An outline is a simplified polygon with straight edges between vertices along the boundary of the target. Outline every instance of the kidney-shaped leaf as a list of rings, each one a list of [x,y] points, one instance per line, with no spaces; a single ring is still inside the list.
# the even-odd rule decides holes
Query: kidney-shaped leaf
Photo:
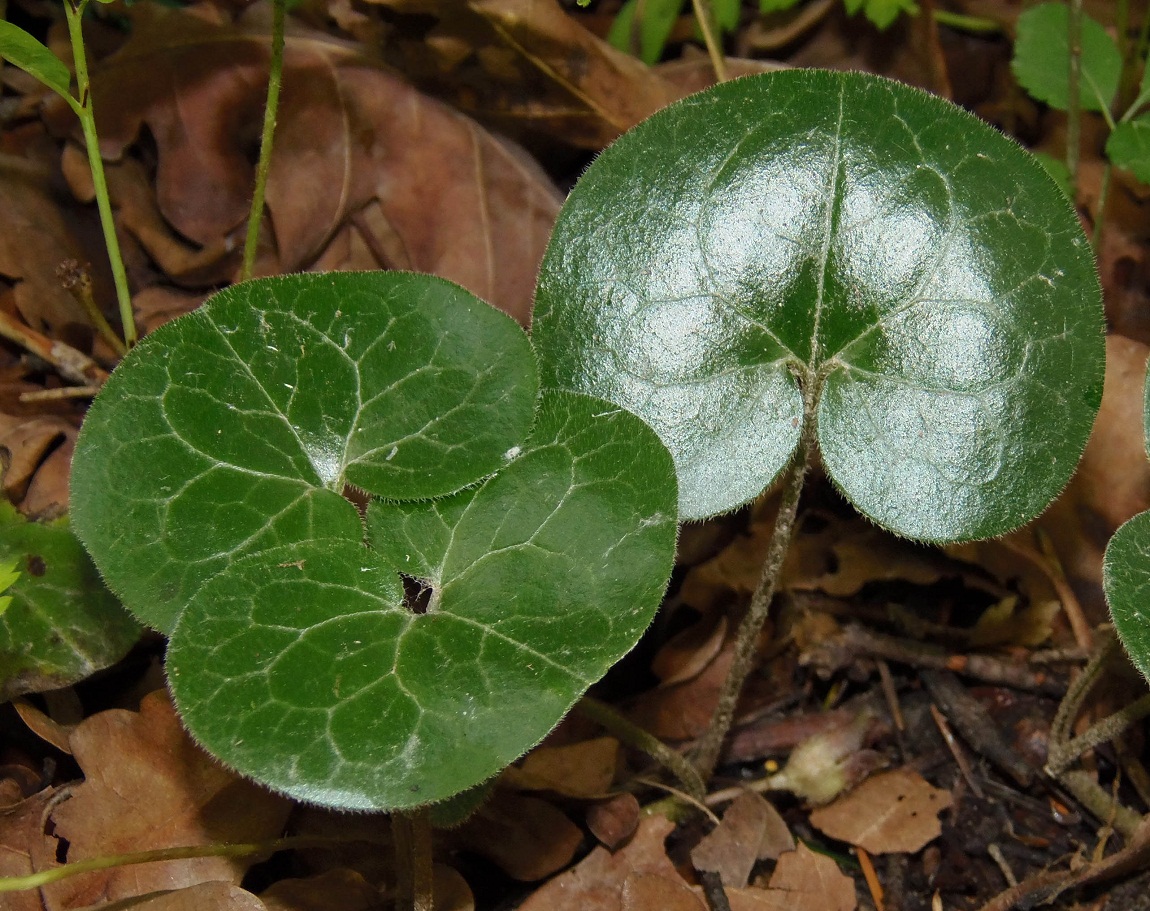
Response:
[[[733,508],[760,493],[793,457],[804,418],[804,389],[817,418],[817,439],[828,474],[863,513],[901,534],[931,541],[990,536],[1018,526],[1041,510],[1064,485],[1085,444],[1101,395],[1104,357],[1100,292],[1088,245],[1069,206],[1039,165],[1018,146],[969,114],[921,91],[868,74],[790,70],[735,80],[670,106],[628,133],[596,160],[572,192],[561,214],[542,267],[533,335],[545,385],[600,395],[637,413],[656,430],[675,456],[683,516],[702,517]]]
[[[420,504],[373,503],[370,510],[373,553],[354,541],[304,541],[239,560],[206,584],[182,616],[169,649],[168,671],[177,703],[190,730],[215,756],[272,786],[304,800],[361,809],[407,807],[443,799],[490,777],[543,738],[582,693],[633,645],[653,617],[670,569],[676,526],[673,462],[655,434],[634,416],[588,396],[554,392],[544,398],[533,433],[503,470],[475,490]],[[423,614],[405,607],[398,572],[416,572],[432,592]]]
[[[361,519],[343,494],[345,484],[399,500],[449,494],[497,470],[530,428],[537,394],[536,368],[528,339],[512,320],[452,283],[409,272],[281,276],[232,286],[200,309],[153,332],[121,363],[91,408],[77,440],[72,472],[72,525],[113,589],[140,619],[170,634],[182,607],[205,580],[244,554],[316,538],[362,539]]]
[[[1117,633],[1132,661],[1145,677],[1150,680],[1150,510],[1134,516],[1117,529],[1107,546],[1103,566],[1103,584]],[[1150,375],[1144,386],[1144,432],[1150,432]],[[1150,435],[1145,438],[1147,454],[1150,458]]]

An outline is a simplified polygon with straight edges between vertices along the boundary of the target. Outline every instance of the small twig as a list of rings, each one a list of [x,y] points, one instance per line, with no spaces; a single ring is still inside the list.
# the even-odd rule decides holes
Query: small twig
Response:
[[[944,671],[923,670],[920,675],[932,698],[946,713],[968,745],[1023,788],[1029,787],[1034,777],[1034,771],[1003,739],[989,714],[981,704],[967,693],[954,676]]]
[[[716,34],[717,30],[713,15],[713,8],[708,0],[691,0],[693,10],[703,36],[704,41],[717,82],[722,83],[730,79],[722,46]]]
[[[0,311],[0,335],[20,345],[34,355],[53,365],[64,379],[84,385],[103,385],[109,374],[87,355],[64,343],[53,340],[29,327],[4,311]]]
[[[94,398],[101,390],[102,386],[90,385],[83,386],[68,386],[21,393],[18,400],[22,403],[29,404],[50,402],[82,398]]]
[[[731,911],[731,906],[719,872],[699,870],[697,874],[709,907],[710,911]]]
[[[973,793],[980,799],[985,798],[982,790],[974,776],[968,758],[951,731],[946,718],[940,711],[937,706],[932,703],[929,708],[933,720],[947,747],[951,753],[960,772]]]
[[[998,844],[992,842],[987,847],[987,852],[999,868],[1008,886],[1012,887],[1017,886],[1018,882],[1006,858]]]
[[[856,846],[855,853],[862,871],[876,911],[885,911],[884,896],[884,891],[868,852],[860,846]]]
[[[1066,163],[1070,174],[1071,200],[1076,201],[1079,182],[1080,147],[1081,137],[1081,60],[1082,56],[1081,29],[1083,0],[1069,0],[1068,35],[1069,57],[1066,149]]]
[[[269,73],[268,92],[265,107],[260,152],[247,228],[241,273],[241,279],[245,280],[251,278],[256,256],[273,144],[283,70],[286,0],[272,0],[273,13],[272,36],[272,52]]]
[[[647,754],[675,775],[695,802],[702,801],[706,790],[704,782],[695,767],[683,756],[606,704],[590,696],[584,696],[576,706],[577,710],[616,736],[620,741]]]
[[[698,810],[711,821],[713,825],[719,825],[720,820],[709,807],[721,804],[726,801],[712,799],[717,795],[707,795],[703,800],[699,800],[686,792],[652,778],[637,776],[632,781],[642,785],[666,792],[675,798],[662,800],[643,807],[644,813],[665,815],[673,821],[681,821],[683,805],[687,805]],[[733,787],[734,794],[726,797],[727,802],[737,796],[745,789]]]

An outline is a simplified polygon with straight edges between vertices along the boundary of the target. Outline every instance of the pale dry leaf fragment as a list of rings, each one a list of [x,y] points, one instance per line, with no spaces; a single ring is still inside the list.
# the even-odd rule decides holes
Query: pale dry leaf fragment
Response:
[[[174,891],[147,896],[130,904],[133,911],[210,911],[265,911],[265,906],[255,895],[231,883],[211,881],[201,883]]]
[[[633,838],[625,846],[614,852],[598,846],[576,866],[555,877],[538,890],[520,907],[520,911],[623,911],[623,889],[629,878],[646,874],[683,881],[666,853],[664,842],[676,825],[662,816],[648,816],[642,820]]]
[[[24,876],[57,866],[54,855],[56,840],[44,832],[43,818],[46,810],[58,796],[58,790],[50,787],[11,806],[0,808],[0,877]],[[0,903],[5,911],[45,911],[39,892],[34,890],[5,893]]]
[[[292,803],[226,770],[195,745],[183,729],[165,692],[157,691],[142,699],[139,712],[114,709],[95,714],[76,727],[69,744],[86,780],[72,789],[72,797],[52,810],[55,836],[68,841],[68,862],[101,856],[182,846],[266,841],[280,836]],[[255,858],[210,857],[135,865],[87,874],[45,887],[54,908],[129,898],[158,890],[182,889],[207,881],[238,883]]]
[[[794,842],[774,808],[757,792],[746,791],[734,800],[723,814],[720,825],[702,839],[690,853],[695,870],[718,873],[726,888],[744,888],[747,884],[755,862],[763,857],[779,855],[772,840],[777,838],[779,824],[790,842],[785,850],[794,850]],[[767,846],[767,854],[763,853],[764,842]]]
[[[829,805],[813,811],[810,817],[811,824],[829,836],[863,848],[873,854],[904,852],[916,852],[942,833],[938,814],[952,805],[951,792],[935,788],[913,769],[899,768],[874,776],[853,791]]]
[[[599,798],[608,792],[613,781],[620,756],[620,743],[612,737],[600,737],[568,745],[540,747],[528,754],[519,766],[510,766],[501,776],[501,784],[509,788],[527,791],[549,791],[565,796],[577,798]]]
[[[695,623],[676,634],[661,646],[651,663],[651,671],[660,678],[661,686],[669,686],[690,680],[699,675],[719,653],[727,636],[728,622],[725,613],[717,616],[704,615]]]
[[[857,906],[857,897],[853,880],[841,872],[836,863],[830,858],[812,851],[804,844],[800,843],[795,851],[781,855],[769,883],[768,896],[783,899],[785,904],[779,906],[787,911],[853,911]]]
[[[632,874],[624,882],[622,892],[622,911],[706,911],[707,905],[684,881],[652,873]]]

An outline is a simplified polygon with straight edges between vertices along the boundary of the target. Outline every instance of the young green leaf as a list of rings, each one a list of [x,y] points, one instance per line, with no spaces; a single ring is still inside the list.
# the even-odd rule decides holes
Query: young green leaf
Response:
[[[1068,36],[1069,14],[1066,4],[1059,2],[1046,2],[1024,11],[1018,18],[1012,70],[1020,85],[1034,98],[1060,110],[1067,110],[1069,103],[1069,45]],[[1122,65],[1121,56],[1114,42],[1098,22],[1084,14],[1081,20],[1081,65],[1080,102],[1083,109],[1098,111],[1109,108],[1116,96]]]
[[[93,564],[64,520],[48,523],[31,522],[20,515],[12,505],[0,499],[0,636],[0,703],[21,694],[59,688],[75,682],[119,660],[139,637],[140,628],[102,584]]]
[[[915,16],[918,12],[918,7],[915,0],[844,0],[844,5],[848,13],[853,15],[862,10],[870,22],[881,30],[885,30],[903,13]]]
[[[31,35],[11,23],[0,19],[0,58],[24,70],[46,86],[59,94],[69,101],[73,101],[70,92],[71,74],[66,65],[44,45]]]
[[[499,469],[531,425],[537,390],[534,361],[527,338],[513,321],[454,284],[417,274],[336,274],[281,277],[236,285],[215,296],[209,305],[152,333],[121,364],[91,408],[78,439],[72,468],[73,524],[112,588],[141,620],[170,634],[183,606],[204,581],[241,556],[281,544],[319,538],[361,539],[361,522],[354,506],[341,495],[347,484],[396,500],[448,495]]]
[[[685,0],[645,0],[641,6],[638,0],[627,0],[617,15],[608,33],[608,41],[615,47],[630,54],[634,48],[634,36],[637,28],[638,34],[639,58],[649,65],[657,63],[661,58],[676,21],[681,13]]]
[[[789,464],[804,423],[803,392],[817,394],[817,439],[828,474],[862,512],[902,535],[946,541],[1001,534],[1037,514],[1065,484],[1085,444],[1101,396],[1104,356],[1100,291],[1088,244],[1071,209],[1040,166],[1016,144],[954,105],[901,84],[863,74],[792,70],[729,82],[673,105],[626,134],[594,162],[568,197],[541,268],[533,336],[545,385],[597,394],[637,413],[657,431],[676,457],[683,517],[697,518],[728,510],[758,495]]]
[[[1150,115],[1144,115],[1132,120],[1118,123],[1108,139],[1106,146],[1106,154],[1115,166],[1129,170],[1139,180],[1145,183],[1150,183]]]
[[[388,560],[421,543],[403,535],[372,552],[356,541],[304,541],[239,560],[206,584],[183,613],[169,649],[168,671],[176,702],[189,729],[217,758],[299,799],[352,808],[401,808],[442,800],[490,777],[543,738],[586,689],[631,647],[655,615],[669,571],[675,536],[673,463],[653,432],[632,415],[599,400],[570,393],[551,393],[543,399],[536,428],[509,465],[475,491],[465,491],[462,510],[427,502],[423,508],[450,523],[449,533],[426,547],[418,569],[433,592],[423,615],[404,607],[397,570],[407,572],[410,564]],[[372,504],[374,541],[398,526],[388,520],[393,504]]]
[[[1115,532],[1107,546],[1103,566],[1103,585],[1117,633],[1132,661],[1145,677],[1150,680],[1150,512],[1143,512],[1130,519]],[[1144,410],[1143,414],[1144,442],[1148,457],[1150,456],[1150,375],[1144,384]]]
[[[294,276],[244,283],[218,294],[198,311],[157,330],[126,357],[89,411],[73,462],[74,519],[102,571],[136,613],[171,633],[167,672],[177,705],[188,728],[214,755],[253,778],[305,800],[349,808],[405,808],[438,801],[479,784],[543,738],[592,682],[633,646],[658,608],[674,555],[677,492],[672,458],[650,427],[615,405],[576,393],[550,393],[538,407],[534,354],[520,327],[461,288],[430,276],[380,273]],[[349,484],[382,498],[369,504],[366,530],[355,507],[340,495]],[[427,601],[405,600],[403,577],[427,588]]]

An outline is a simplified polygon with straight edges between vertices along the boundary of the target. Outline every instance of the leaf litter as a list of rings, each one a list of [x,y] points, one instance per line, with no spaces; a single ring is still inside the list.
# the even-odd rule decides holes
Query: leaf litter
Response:
[[[1145,315],[1146,193],[1120,174],[1100,253],[1111,328],[1106,398],[1081,470],[1062,499],[1034,525],[1010,538],[945,553],[889,537],[853,517],[824,482],[812,486],[771,629],[760,644],[762,669],[747,693],[711,801],[723,817],[718,827],[666,819],[648,760],[589,726],[568,725],[501,779],[489,806],[462,829],[443,834],[435,891],[443,909],[493,907],[516,895],[523,909],[706,909],[705,874],[717,873],[738,909],[852,909],[867,889],[849,846],[876,854],[890,909],[928,908],[936,891],[945,908],[1006,907],[1002,864],[986,852],[993,843],[1016,879],[1043,874],[1066,886],[1114,875],[1140,858],[1138,838],[1095,866],[1107,846],[1086,812],[985,768],[960,735],[955,749],[976,762],[963,774],[931,719],[920,668],[952,667],[1008,746],[1040,768],[1055,706],[1047,693],[1013,685],[1027,675],[1064,688],[1067,664],[1034,664],[1035,657],[1081,659],[1081,631],[1105,619],[1098,587],[1101,548],[1121,519],[1150,506],[1150,483],[1137,416],[1150,328]],[[309,4],[289,33],[285,85],[258,270],[397,268],[436,271],[527,320],[535,270],[565,186],[593,154],[633,123],[712,78],[699,54],[648,69],[601,40],[611,16],[519,0],[333,0]],[[230,775],[193,746],[159,692],[132,706],[145,663],[138,651],[111,673],[68,690],[89,712],[78,726],[54,721],[48,699],[23,714],[57,745],[39,740],[12,711],[0,717],[0,874],[18,875],[112,852],[312,834],[363,836],[360,844],[286,851],[267,867],[252,860],[180,859],[96,873],[3,899],[5,909],[70,908],[124,899],[146,908],[386,908],[393,880],[385,822],[293,806]],[[139,315],[148,329],[190,309],[236,274],[267,72],[268,6],[260,2],[241,13],[213,3],[166,11],[144,2],[128,9],[128,35],[102,31],[93,73],[105,157]],[[0,201],[8,228],[0,239],[0,309],[33,330],[115,365],[55,272],[66,258],[92,265],[96,299],[111,312],[84,157],[63,107],[8,67],[0,160]],[[772,517],[770,501],[686,532],[676,585],[648,639],[604,685],[602,696],[661,739],[682,748],[705,727],[731,655],[732,632],[756,583]],[[930,27],[924,15],[881,35],[832,5],[800,30],[789,17],[761,22],[747,11],[732,46],[758,57],[744,68],[816,62],[884,71],[953,95],[1009,129],[1057,135],[1051,116],[1009,93],[1001,42]],[[66,509],[69,453],[83,410],[76,402],[20,403],[20,394],[64,386],[53,367],[6,343],[0,363],[0,426],[5,496],[29,516],[56,517]],[[818,809],[786,792],[754,793],[812,737],[853,733],[844,755],[865,767],[857,787]],[[1114,751],[1098,751],[1097,774],[1135,804],[1140,731]],[[837,665],[808,660],[854,625],[890,638],[866,638]],[[1091,208],[1100,190],[1101,161],[1084,160],[1082,198]],[[1102,698],[1119,703],[1130,682],[1116,678]],[[1078,631],[1068,622],[1067,592],[1082,615]],[[977,686],[987,667],[1007,681]]]

